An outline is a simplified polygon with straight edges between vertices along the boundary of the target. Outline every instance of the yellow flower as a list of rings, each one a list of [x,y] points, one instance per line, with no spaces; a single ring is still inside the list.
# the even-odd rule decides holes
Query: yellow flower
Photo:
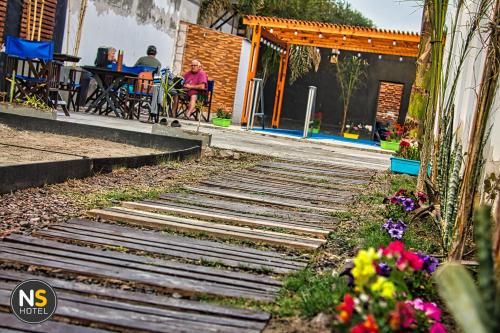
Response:
[[[356,286],[361,287],[369,282],[370,278],[376,274],[375,268],[373,264],[373,261],[380,258],[380,255],[372,248],[366,250],[360,250],[354,260],[354,267],[352,270],[352,274],[354,278]]]
[[[384,277],[379,276],[376,281],[371,287],[371,290],[385,298],[392,298],[394,297],[395,289],[395,285]]]

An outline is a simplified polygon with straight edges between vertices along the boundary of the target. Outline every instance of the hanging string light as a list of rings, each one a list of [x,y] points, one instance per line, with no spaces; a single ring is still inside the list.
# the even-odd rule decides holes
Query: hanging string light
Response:
[[[342,39],[343,39],[344,41],[348,38],[344,35]]]
[[[395,42],[394,40],[392,43],[393,46],[396,46],[397,44],[396,40]]]
[[[379,55],[378,58],[380,61],[382,59],[382,55]]]
[[[372,43],[372,39],[370,37],[368,40],[369,45],[370,44]]]

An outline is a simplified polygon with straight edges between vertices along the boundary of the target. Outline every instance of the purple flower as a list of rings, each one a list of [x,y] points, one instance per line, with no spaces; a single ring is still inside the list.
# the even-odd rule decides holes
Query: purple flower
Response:
[[[394,239],[401,240],[405,231],[407,227],[407,226],[403,221],[399,220],[395,223],[392,219],[388,219],[386,223],[382,226],[382,230],[383,230],[387,231],[392,239]]]
[[[403,202],[402,203],[403,206],[405,211],[408,212],[413,211],[415,208],[415,204],[413,200],[414,199],[409,198],[405,198]]]
[[[389,265],[385,263],[380,263],[375,267],[378,275],[387,277],[390,275],[391,271],[391,269]]]
[[[388,232],[391,238],[394,239],[398,240],[402,240],[404,232],[403,231],[403,230],[392,228],[393,229],[389,229]]]
[[[430,274],[434,272],[437,268],[439,264],[438,260],[434,257],[427,255],[419,253],[418,252],[418,256],[424,261],[423,269],[426,271]]]

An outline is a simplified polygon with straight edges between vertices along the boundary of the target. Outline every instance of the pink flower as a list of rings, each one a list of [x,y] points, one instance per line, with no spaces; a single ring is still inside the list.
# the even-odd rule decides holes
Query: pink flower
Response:
[[[432,325],[429,330],[430,333],[447,333],[446,328],[440,323],[436,323]]]
[[[436,321],[440,321],[441,319],[441,311],[436,304],[431,302],[426,302],[428,303],[424,303],[424,311],[426,315],[428,318]]]

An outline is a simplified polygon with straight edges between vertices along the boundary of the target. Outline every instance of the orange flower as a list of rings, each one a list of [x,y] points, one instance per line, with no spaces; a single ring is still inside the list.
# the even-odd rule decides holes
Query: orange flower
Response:
[[[363,323],[357,325],[351,329],[351,333],[378,333],[378,326],[373,316],[372,315],[368,315]]]

